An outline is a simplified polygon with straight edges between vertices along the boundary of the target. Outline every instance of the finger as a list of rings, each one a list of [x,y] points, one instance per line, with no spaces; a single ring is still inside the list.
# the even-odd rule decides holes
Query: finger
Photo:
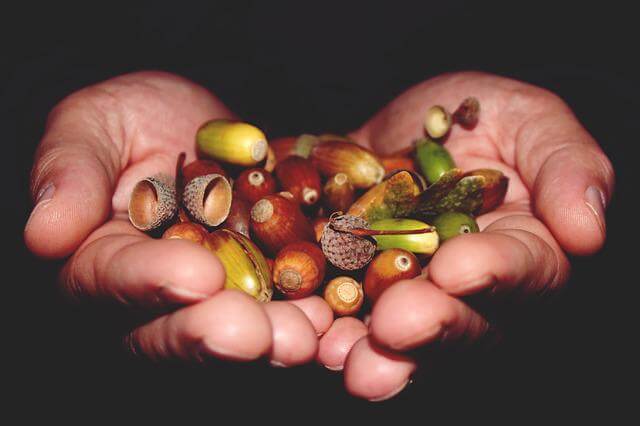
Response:
[[[411,358],[381,348],[375,345],[370,338],[365,336],[356,342],[349,354],[345,363],[344,378],[346,388],[352,395],[372,401],[380,401],[388,399],[396,395],[406,387],[415,368],[415,364]]]
[[[368,334],[368,330],[361,320],[351,317],[343,317],[335,320],[328,332],[320,339],[317,361],[328,369],[334,371],[339,371],[343,369],[346,358],[356,341]]]
[[[482,292],[490,295],[503,294],[511,294],[518,297],[547,294],[560,287],[568,278],[570,266],[566,257],[547,228],[537,219],[529,215],[520,214],[506,216],[493,222],[481,233],[463,235],[446,242],[435,254],[426,269],[429,280],[449,294],[459,296]]]
[[[124,221],[112,221],[101,228],[89,237],[88,242],[79,249],[69,261],[61,273],[61,282],[63,289],[75,299],[95,298],[105,300],[115,300],[126,305],[136,305],[148,307],[192,303],[205,299],[223,288],[225,279],[225,271],[219,260],[209,251],[194,243],[183,240],[162,240],[152,239],[135,230],[130,224]]]
[[[543,111],[531,116],[521,127],[517,135],[515,162],[525,182],[532,192],[534,211],[549,228],[563,248],[573,254],[580,255],[589,255],[599,250],[604,243],[606,236],[605,209],[613,191],[614,183],[614,173],[610,162],[594,140],[577,120],[568,107],[558,98],[545,92],[529,102]]]
[[[318,349],[318,340],[313,326],[304,313],[297,307],[285,301],[274,301],[264,305],[265,312],[270,319],[273,333],[272,338],[273,342],[270,356],[272,365],[279,367],[289,367],[306,363],[314,359]]]
[[[269,318],[262,307],[248,295],[236,290],[224,290],[201,302],[157,319],[133,331],[128,339],[134,351],[155,360],[176,359],[201,361],[211,356],[225,360],[242,361],[254,360],[268,354],[272,345],[272,328]]]
[[[300,299],[289,300],[288,302],[296,306],[303,311],[315,329],[317,336],[322,336],[331,327],[333,320],[333,312],[324,299],[316,295],[311,296]]]
[[[412,349],[429,343],[440,342],[463,344],[476,341],[482,337],[488,330],[488,323],[478,314],[457,298],[450,296],[427,281],[421,280],[409,280],[397,283],[384,292],[373,308],[370,328],[372,336],[376,342],[390,349],[401,351]]]

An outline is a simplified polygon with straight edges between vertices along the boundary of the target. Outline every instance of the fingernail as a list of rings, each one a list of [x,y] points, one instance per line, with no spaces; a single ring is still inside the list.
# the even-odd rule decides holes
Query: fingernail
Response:
[[[595,217],[599,227],[603,235],[606,233],[605,214],[604,210],[606,202],[603,192],[598,188],[594,186],[589,186],[585,192],[585,203],[593,213]]]
[[[404,390],[411,380],[407,378],[407,381],[402,384],[391,392],[383,396],[370,399],[368,400],[371,402],[379,402],[387,400],[392,398]]]
[[[191,290],[186,288],[177,286],[171,284],[167,284],[160,287],[159,294],[161,299],[167,302],[172,303],[192,303],[200,301],[206,299],[209,295]]]
[[[343,365],[335,366],[323,365],[325,368],[331,371],[341,371],[345,368],[344,367]]]
[[[51,184],[47,184],[42,188],[41,188],[36,197],[34,208],[33,208],[31,213],[27,222],[28,223],[34,215],[37,210],[42,206],[52,199],[55,191],[55,185]]]
[[[287,365],[279,361],[274,360],[270,360],[270,365],[277,368],[287,368]]]

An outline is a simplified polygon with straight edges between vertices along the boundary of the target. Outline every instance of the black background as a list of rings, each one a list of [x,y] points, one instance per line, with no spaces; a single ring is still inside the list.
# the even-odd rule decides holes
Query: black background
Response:
[[[638,333],[625,330],[635,321],[629,295],[638,279],[624,272],[635,250],[624,246],[635,228],[630,167],[639,134],[638,26],[633,13],[610,2],[605,5],[530,2],[424,1],[417,3],[276,2],[138,3],[125,6],[102,2],[73,6],[26,4],[3,13],[0,34],[2,147],[11,150],[4,184],[11,189],[2,209],[10,216],[10,253],[19,254],[4,283],[7,304],[3,352],[11,358],[3,364],[16,379],[5,383],[23,415],[91,419],[122,416],[132,410],[145,419],[158,415],[203,413],[212,424],[220,414],[233,414],[232,421],[263,414],[267,420],[304,422],[322,415],[373,414],[407,422],[411,416],[427,424],[442,416],[452,421],[470,415],[478,421],[505,419],[519,424],[522,419],[551,420],[618,416],[634,394],[631,368],[623,362],[632,356],[625,347]],[[211,89],[235,112],[275,136],[318,131],[345,132],[355,128],[409,86],[443,72],[476,69],[524,80],[553,90],[567,101],[615,164],[618,186],[608,215],[609,239],[602,253],[587,259],[574,259],[574,273],[567,291],[552,305],[525,312],[507,326],[507,341],[491,353],[458,359],[420,378],[395,400],[382,404],[368,404],[346,395],[339,376],[314,365],[285,371],[252,366],[213,365],[209,368],[174,365],[157,366],[128,358],[120,349],[120,313],[107,313],[92,307],[72,307],[63,302],[55,288],[56,263],[46,263],[28,256],[20,235],[30,207],[27,185],[33,151],[42,133],[47,112],[66,95],[82,87],[122,73],[145,69],[161,69],[181,74]]]

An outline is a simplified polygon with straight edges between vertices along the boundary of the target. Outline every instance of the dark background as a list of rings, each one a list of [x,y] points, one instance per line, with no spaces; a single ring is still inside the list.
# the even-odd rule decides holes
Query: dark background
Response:
[[[633,13],[611,2],[597,7],[559,3],[450,1],[423,1],[419,3],[273,2],[141,3],[125,6],[102,2],[73,6],[27,4],[3,11],[0,32],[0,116],[4,148],[10,150],[5,186],[11,188],[3,209],[11,223],[10,266],[4,285],[8,310],[3,347],[9,359],[3,364],[15,379],[4,383],[24,416],[43,414],[49,418],[115,418],[132,409],[145,419],[156,415],[204,413],[208,422],[216,422],[219,414],[233,415],[233,422],[257,413],[272,421],[306,421],[326,414],[338,420],[347,413],[385,415],[400,421],[415,416],[426,424],[438,417],[456,419],[469,416],[478,421],[505,419],[519,424],[522,419],[555,420],[619,416],[634,394],[631,367],[624,362],[632,357],[626,346],[638,333],[626,331],[635,321],[629,293],[638,280],[624,271],[637,250],[624,245],[635,229],[630,167],[639,134],[638,26]],[[128,358],[120,349],[121,316],[91,307],[73,307],[64,303],[54,288],[57,265],[29,257],[20,237],[30,206],[27,184],[33,152],[42,133],[47,112],[66,95],[82,87],[122,73],[145,69],[162,69],[186,76],[214,91],[232,110],[266,130],[270,136],[322,131],[345,132],[355,128],[409,86],[446,71],[476,69],[516,78],[551,89],[567,101],[615,164],[618,186],[608,215],[609,239],[603,252],[589,259],[576,259],[569,289],[552,305],[526,311],[506,327],[507,342],[488,354],[452,359],[451,363],[423,376],[392,402],[374,405],[353,399],[344,392],[340,377],[314,365],[285,371],[253,366],[215,365],[210,368],[169,365],[157,366]]]

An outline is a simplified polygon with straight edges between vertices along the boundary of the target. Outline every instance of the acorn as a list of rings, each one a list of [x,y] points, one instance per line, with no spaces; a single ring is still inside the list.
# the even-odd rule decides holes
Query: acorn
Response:
[[[321,134],[317,136],[317,139],[321,142],[334,141],[338,141],[352,143],[357,143],[354,139],[347,135],[341,135],[329,133],[324,133],[326,134]]]
[[[341,316],[353,315],[357,313],[363,305],[364,299],[364,293],[361,285],[353,278],[346,276],[339,276],[328,282],[324,291],[324,298],[336,315]]]
[[[411,157],[403,155],[395,155],[393,156],[381,156],[380,161],[384,168],[387,175],[398,171],[405,170],[416,172],[415,161]]]
[[[447,171],[455,168],[455,164],[449,152],[441,145],[429,139],[423,139],[416,142],[416,160],[420,168],[421,172],[431,185],[435,182]]]
[[[247,123],[223,119],[217,119],[206,122],[198,129],[196,137],[198,149],[215,160],[242,166],[253,166],[264,160],[267,154],[268,146],[264,133],[256,127]]]
[[[208,226],[216,226],[221,224],[228,217],[232,201],[232,191],[230,183],[224,176],[216,174],[210,174],[192,179],[185,187],[182,199],[185,207],[190,215],[198,222]]]
[[[252,235],[256,238],[269,253],[274,255],[287,245],[293,242],[300,241],[314,241],[314,233],[311,225],[301,211],[299,207],[295,202],[277,194],[273,194],[265,197],[255,203],[250,212],[250,222]]]
[[[325,225],[328,224],[329,220],[327,217],[321,217],[323,216],[315,218],[312,222],[312,226],[314,230],[316,242],[320,242]]]
[[[273,140],[270,144],[273,150],[277,162],[283,161],[290,156],[298,156],[304,158],[308,158],[313,147],[320,142],[319,138],[314,135],[308,134],[303,134],[296,137],[284,137]]]
[[[222,228],[232,230],[241,234],[246,237],[250,237],[250,213],[251,205],[245,200],[234,193],[228,217],[227,218],[222,225]]]
[[[378,250],[385,250],[393,248],[399,248],[414,253],[430,255],[434,253],[439,246],[439,238],[435,228],[424,222],[412,219],[382,219],[371,223],[369,228],[374,231],[382,231],[380,234],[371,236],[376,242]]]
[[[177,207],[175,185],[173,178],[163,175],[146,178],[138,182],[133,189],[128,206],[128,213],[129,219],[133,226],[142,231],[151,231],[166,224],[177,214]]]
[[[277,159],[275,155],[275,153],[271,146],[270,145],[267,151],[267,155],[263,169],[271,174],[274,170],[277,163]]]
[[[435,105],[428,109],[425,115],[424,126],[426,131],[429,136],[435,139],[443,138],[449,131],[452,124],[452,118],[449,112],[443,107],[439,105]]]
[[[246,200],[252,205],[260,199],[267,195],[275,193],[277,188],[276,182],[272,175],[261,168],[251,168],[242,171],[234,183],[234,189],[238,195]]]
[[[323,280],[325,273],[326,261],[321,249],[313,243],[302,241],[289,244],[280,251],[274,261],[273,274],[273,281],[276,288],[288,298],[300,298],[305,297],[311,294],[319,287]]]
[[[321,193],[321,181],[318,172],[313,165],[310,160],[297,156],[291,156],[277,163],[275,170],[276,176],[282,188],[292,194],[298,203],[309,206],[314,204],[319,200]]]
[[[483,176],[484,178],[482,197],[482,205],[479,210],[473,213],[479,215],[493,210],[503,203],[508,188],[509,178],[505,176],[502,172],[492,169],[478,169],[467,172],[464,176]]]
[[[258,248],[246,237],[236,232],[224,228],[210,233],[203,245],[213,252],[223,264],[226,274],[225,288],[241,290],[253,297],[260,302],[270,301],[273,293],[270,269],[264,256]]]
[[[439,215],[434,218],[433,222],[441,242],[443,242],[459,235],[479,232],[479,228],[475,219],[471,216],[463,213],[455,212],[447,212]]]
[[[199,244],[203,244],[208,235],[207,230],[202,226],[198,224],[190,222],[182,222],[171,225],[164,233],[161,238],[164,239],[182,239],[191,241]]]
[[[453,114],[453,122],[460,125],[464,128],[468,130],[474,128],[477,124],[479,120],[480,104],[477,98],[473,97],[470,97],[465,99]]]
[[[218,174],[226,177],[228,176],[226,172],[217,162],[210,160],[196,160],[185,166],[182,170],[184,184],[188,184],[194,178],[210,174]]]
[[[381,182],[385,174],[384,168],[375,154],[363,147],[354,143],[339,141],[328,141],[316,145],[312,148],[310,158],[320,173],[326,177],[330,177],[342,172],[348,176],[350,181],[355,188],[365,189]]]
[[[405,250],[393,248],[385,250],[378,254],[369,265],[366,272],[364,280],[364,290],[365,294],[371,301],[375,303],[382,292],[392,285],[401,280],[414,278],[420,274],[421,268],[419,261],[414,254]]]
[[[323,197],[324,203],[327,208],[329,213],[338,212],[346,212],[354,202],[355,196],[355,191],[346,174],[342,173],[339,173],[328,179],[323,189],[324,199]]]
[[[366,266],[375,254],[376,246],[374,241],[368,237],[359,236],[353,233],[353,229],[365,230],[369,228],[369,224],[364,219],[349,215],[333,215],[325,226],[321,239],[322,250],[328,261],[335,266],[343,270],[357,270]]]

